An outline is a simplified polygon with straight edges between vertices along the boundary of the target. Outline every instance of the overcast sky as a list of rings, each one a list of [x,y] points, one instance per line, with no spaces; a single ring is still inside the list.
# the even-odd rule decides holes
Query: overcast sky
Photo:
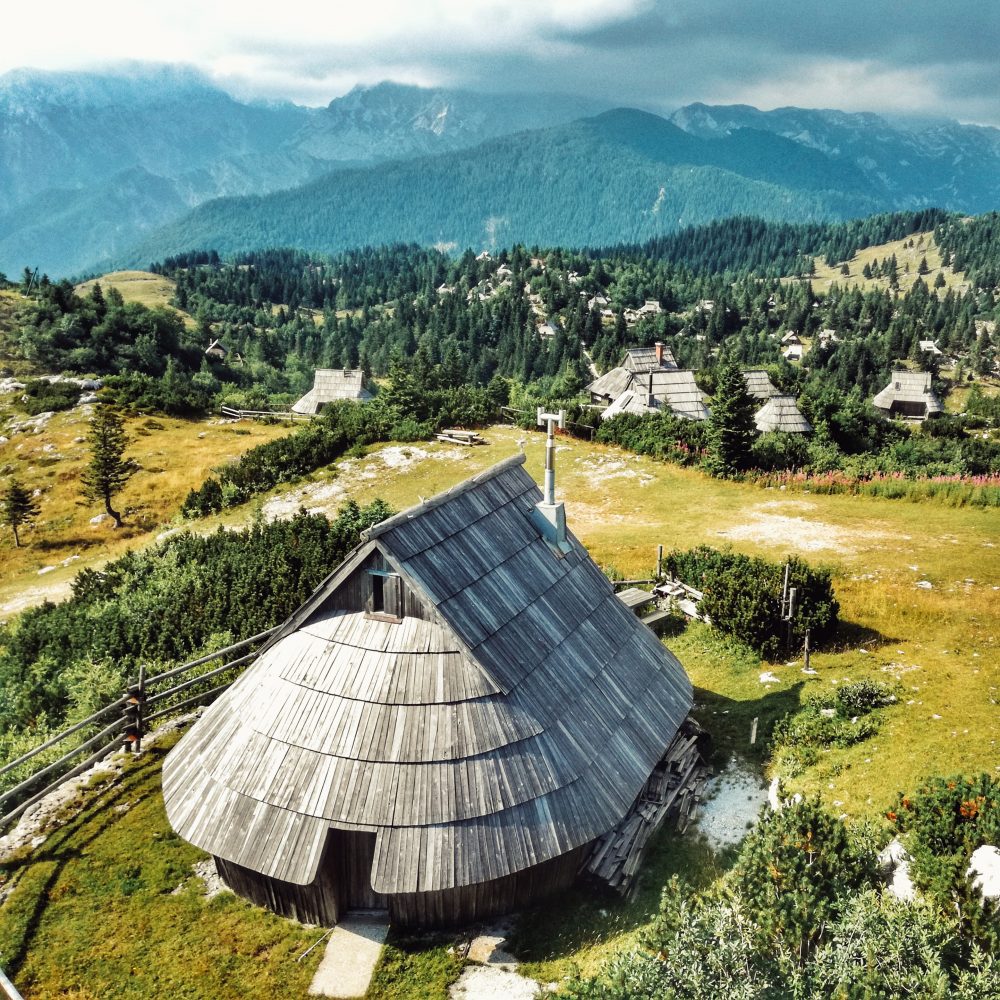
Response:
[[[752,104],[767,109],[783,105],[941,114],[969,122],[1000,125],[1000,4],[995,0],[490,0],[354,0],[350,4],[296,0],[283,4],[253,0],[174,0],[168,3],[121,0],[36,0],[7,5],[0,45],[0,72],[23,65],[49,69],[97,68],[122,60],[182,62],[197,66],[239,96],[291,99],[299,103],[324,104],[355,86],[384,80],[479,89],[574,93],[615,104],[667,111],[691,102]]]

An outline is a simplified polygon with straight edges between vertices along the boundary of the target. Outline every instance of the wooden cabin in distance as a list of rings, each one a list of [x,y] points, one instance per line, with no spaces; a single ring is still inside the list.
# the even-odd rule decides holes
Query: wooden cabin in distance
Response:
[[[786,433],[809,434],[813,429],[798,407],[794,396],[777,394],[771,397],[755,414],[755,422],[757,430],[762,433],[777,431]]]
[[[710,415],[702,393],[696,383],[693,370],[662,369],[651,371],[646,374],[635,376],[628,390],[621,394],[601,415],[601,419],[610,419],[621,413],[647,414],[667,411],[680,418],[692,420],[706,420]]]
[[[605,373],[587,387],[592,403],[610,405],[624,393],[634,388],[637,383],[642,381],[640,377],[654,371],[669,370],[676,370],[677,366],[670,348],[661,342],[657,342],[651,347],[634,347],[627,349],[623,364]]]
[[[902,417],[907,419],[920,421],[943,412],[942,404],[933,391],[930,372],[914,372],[902,370],[892,372],[890,383],[873,398],[873,406],[887,417]]]
[[[164,800],[171,825],[182,837],[215,856],[219,873],[235,892],[283,914],[329,926],[351,908],[387,908],[394,923],[426,926],[468,922],[520,907],[572,883],[591,846],[628,816],[692,706],[692,688],[679,662],[615,595],[610,583],[566,526],[562,503],[554,503],[554,481],[544,499],[518,455],[368,530],[363,541],[287,622],[247,671],[215,702],[169,754],[163,768]]]
[[[779,395],[779,391],[771,381],[768,372],[764,370],[745,370],[742,374],[748,394],[760,402],[764,402],[774,396]]]
[[[303,414],[318,414],[329,403],[341,400],[366,401],[371,399],[372,395],[365,385],[364,373],[359,369],[316,369],[314,377],[314,387],[292,406],[292,412]]]

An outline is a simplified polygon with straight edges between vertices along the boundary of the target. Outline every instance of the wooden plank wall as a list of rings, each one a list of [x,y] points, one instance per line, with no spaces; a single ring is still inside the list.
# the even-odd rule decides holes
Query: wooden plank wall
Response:
[[[224,882],[237,894],[260,906],[265,907],[280,915],[308,923],[329,927],[334,925],[345,910],[339,903],[335,876],[328,866],[322,863],[315,883],[304,886],[271,878],[216,856],[214,860],[218,871]]]
[[[444,927],[472,923],[525,907],[572,885],[582,862],[591,847],[587,844],[543,863],[502,878],[458,888],[440,891],[395,894],[388,896],[391,922],[403,926]]]

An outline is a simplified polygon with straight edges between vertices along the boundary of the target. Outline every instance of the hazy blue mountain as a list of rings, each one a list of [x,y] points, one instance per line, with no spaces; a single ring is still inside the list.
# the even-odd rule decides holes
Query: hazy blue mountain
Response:
[[[487,94],[444,88],[431,89],[385,82],[369,87],[358,87],[331,102],[323,112],[313,117],[298,139],[298,148],[326,160],[351,162],[394,159],[466,148],[490,139],[524,130],[564,123],[603,111],[605,106],[587,99],[547,94]]]
[[[220,199],[206,204],[142,242],[128,262],[145,263],[187,249],[214,248],[224,252],[263,246],[292,245],[330,253],[351,246],[401,240],[463,248],[501,246],[517,241],[532,244],[591,245],[645,239],[685,226],[739,213],[796,221],[846,218],[878,210],[881,204],[867,195],[864,175],[850,165],[832,162],[818,152],[765,132],[746,131],[716,139],[697,138],[658,116],[622,108],[570,124],[515,134],[457,152],[336,172],[297,189],[260,197]]]
[[[873,196],[890,201],[895,208],[939,207],[976,214],[1000,208],[1000,129],[966,125],[945,119],[922,116],[884,116],[833,111],[784,108],[763,112],[747,105],[711,106],[695,103],[672,114],[671,121],[692,135],[704,138],[733,137],[747,129],[771,133],[823,154],[830,162],[853,166],[863,174]]]
[[[322,108],[240,102],[190,68],[136,64],[105,73],[14,71],[0,77],[0,271],[15,273],[29,263],[55,275],[71,273],[136,243],[146,232],[209,199],[227,195],[260,194],[300,185],[343,164],[354,165],[460,148],[521,129],[570,120],[597,109],[591,102],[514,95],[506,97],[387,84],[357,89]],[[137,178],[149,181],[137,191]]]

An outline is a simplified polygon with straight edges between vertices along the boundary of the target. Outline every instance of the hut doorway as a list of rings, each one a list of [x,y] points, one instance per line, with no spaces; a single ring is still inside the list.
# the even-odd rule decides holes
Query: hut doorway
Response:
[[[371,885],[371,878],[376,840],[376,833],[336,830],[330,831],[329,855],[335,876],[341,912],[357,909],[366,910],[387,910],[389,905],[388,895],[375,892]]]

